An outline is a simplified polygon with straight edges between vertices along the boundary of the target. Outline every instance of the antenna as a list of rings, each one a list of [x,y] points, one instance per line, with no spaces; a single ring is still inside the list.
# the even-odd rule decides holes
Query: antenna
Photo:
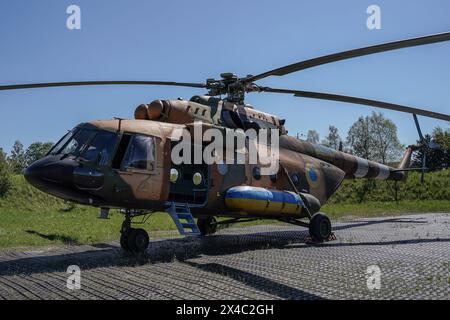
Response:
[[[115,120],[119,120],[118,125],[118,132],[122,131],[121,130],[121,121],[125,119],[124,118],[114,117]]]

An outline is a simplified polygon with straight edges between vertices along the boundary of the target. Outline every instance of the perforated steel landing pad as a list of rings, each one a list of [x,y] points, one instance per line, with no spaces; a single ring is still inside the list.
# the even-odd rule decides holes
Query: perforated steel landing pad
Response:
[[[116,242],[91,246],[67,246],[42,250],[17,251],[11,250],[0,251],[0,298],[5,299],[450,299],[450,214],[442,213],[353,220],[349,222],[334,222],[334,230],[337,240],[317,245],[305,244],[307,231],[299,227],[282,225],[258,226],[220,230],[217,235],[205,237],[175,238],[151,241],[147,256],[136,259],[123,253]],[[68,275],[67,268],[71,265],[80,266],[81,289],[70,290],[67,286]]]

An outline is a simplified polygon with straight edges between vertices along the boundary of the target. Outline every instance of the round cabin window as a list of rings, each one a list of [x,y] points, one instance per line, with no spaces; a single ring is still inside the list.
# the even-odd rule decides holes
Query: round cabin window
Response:
[[[178,181],[179,177],[179,171],[177,169],[173,168],[170,171],[170,182],[175,183]]]
[[[203,176],[200,172],[196,172],[196,174],[195,172],[192,178],[193,184],[196,186],[198,186],[203,183]]]

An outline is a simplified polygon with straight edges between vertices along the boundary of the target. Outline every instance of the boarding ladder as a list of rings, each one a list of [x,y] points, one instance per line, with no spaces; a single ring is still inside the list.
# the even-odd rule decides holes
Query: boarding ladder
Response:
[[[173,201],[171,205],[167,210],[167,211],[173,220],[178,230],[181,235],[190,236],[195,236],[202,235],[198,227],[192,214],[191,214],[189,206],[186,204],[175,204]]]

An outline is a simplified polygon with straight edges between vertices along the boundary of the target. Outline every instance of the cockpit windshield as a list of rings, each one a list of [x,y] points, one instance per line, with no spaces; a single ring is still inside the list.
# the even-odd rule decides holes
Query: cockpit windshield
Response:
[[[114,149],[116,141],[117,135],[114,133],[106,131],[98,131],[95,135],[90,141],[87,146],[83,151],[81,155],[81,158],[86,161],[98,161],[98,165],[107,165],[111,159]]]
[[[79,129],[74,135],[58,153],[79,156],[82,150],[83,151],[87,144],[96,132],[96,131],[88,129]]]
[[[47,155],[54,155],[58,154],[61,149],[71,138],[76,131],[78,129],[74,128],[68,132],[51,148]]]
[[[50,150],[49,154],[53,155],[60,154],[75,156],[85,161],[90,162],[95,161],[100,165],[104,165],[108,164],[114,150],[117,136],[115,133],[107,131],[84,128],[75,128],[68,133]]]

